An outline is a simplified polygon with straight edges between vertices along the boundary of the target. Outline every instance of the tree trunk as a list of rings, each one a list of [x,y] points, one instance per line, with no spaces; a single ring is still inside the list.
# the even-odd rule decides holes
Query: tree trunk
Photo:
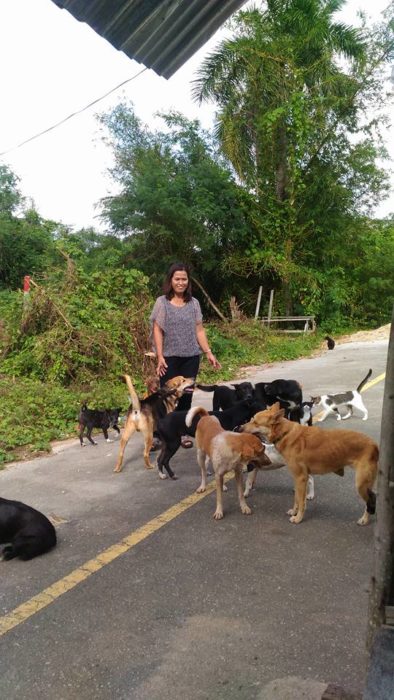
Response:
[[[375,534],[374,561],[369,602],[367,641],[367,648],[371,649],[375,633],[380,626],[386,623],[386,606],[394,606],[394,433],[393,429],[394,421],[394,306],[393,311],[388,355],[382,414],[382,423],[379,466],[377,482],[377,501],[376,505],[377,519]]]
[[[277,149],[277,156],[278,154],[275,176],[276,195],[279,202],[284,202],[287,197],[288,171],[287,162],[287,141],[286,126],[280,126],[278,130]]]
[[[275,178],[276,194],[278,201],[282,204],[288,199],[288,174],[287,151],[287,139],[286,126],[279,126],[278,134],[277,147],[278,159],[276,169]],[[286,315],[292,315],[292,302],[290,288],[290,273],[282,281],[282,287],[284,298]],[[285,256],[286,262],[290,263],[292,258],[292,242],[290,238],[285,241]]]
[[[214,303],[206,291],[201,284],[195,277],[191,277],[192,280],[202,292],[210,305],[221,319],[225,322],[228,322],[224,315],[222,314],[218,308]]]

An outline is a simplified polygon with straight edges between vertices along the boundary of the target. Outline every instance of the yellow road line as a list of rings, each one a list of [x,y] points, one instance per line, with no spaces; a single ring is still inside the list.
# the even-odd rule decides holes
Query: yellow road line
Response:
[[[119,542],[106,549],[94,558],[87,561],[81,566],[17,607],[9,613],[0,618],[0,637],[55,601],[64,594],[110,563],[190,508],[215,490],[215,482],[213,481],[207,486],[207,490],[201,494],[194,493],[184,499],[133,532]],[[385,372],[365,385],[363,391],[367,390],[385,378]],[[234,478],[230,475],[226,475],[225,481]]]
[[[105,566],[110,563],[177,517],[211,493],[215,490],[215,481],[211,481],[205,492],[201,494],[193,493],[158,516],[128,535],[118,543],[114,544],[67,575],[17,607],[9,613],[0,618],[0,637],[6,633],[52,603],[65,593],[69,591]],[[232,478],[231,473],[225,476],[226,481]]]
[[[380,375],[379,375],[374,379],[370,381],[362,388],[360,393],[362,393],[373,386],[378,383],[384,379],[386,375],[385,372]]]

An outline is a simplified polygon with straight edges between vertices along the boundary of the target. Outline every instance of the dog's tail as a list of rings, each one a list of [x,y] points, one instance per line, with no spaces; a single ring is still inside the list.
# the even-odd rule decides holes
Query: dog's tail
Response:
[[[187,427],[191,427],[193,420],[194,419],[196,415],[205,416],[209,415],[208,411],[204,408],[200,406],[196,406],[196,407],[191,408],[188,412],[185,419],[185,423]]]
[[[362,391],[361,390],[368,380],[372,373],[372,369],[369,369],[369,370],[366,376],[361,382],[358,386],[356,390],[358,392]]]
[[[134,412],[139,412],[141,409],[140,401],[137,395],[129,375],[125,374],[124,379],[128,388],[129,393],[132,405],[132,408]]]
[[[211,392],[215,391],[218,387],[218,385],[208,385],[196,384],[196,387],[201,390],[207,392]]]

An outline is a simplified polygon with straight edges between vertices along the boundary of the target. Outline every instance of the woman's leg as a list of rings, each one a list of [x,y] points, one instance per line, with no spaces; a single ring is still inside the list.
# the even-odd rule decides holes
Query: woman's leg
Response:
[[[198,372],[200,361],[200,355],[189,357],[178,357],[174,356],[165,358],[167,365],[167,370],[165,375],[160,378],[160,385],[162,386],[170,379],[177,376],[182,376],[186,378],[192,377],[196,379]],[[191,388],[186,390],[179,400],[175,411],[188,411],[191,407],[193,395],[193,388]],[[186,448],[192,447],[193,443],[189,436],[182,436],[181,445]]]
[[[188,357],[178,357],[174,356],[165,358],[168,366],[166,373],[160,380],[161,387],[170,379],[176,376],[182,376],[186,378],[191,377],[196,378],[198,373],[200,361],[200,355]],[[191,388],[186,390],[179,400],[176,410],[178,411],[187,410],[191,407],[193,395],[193,388]]]

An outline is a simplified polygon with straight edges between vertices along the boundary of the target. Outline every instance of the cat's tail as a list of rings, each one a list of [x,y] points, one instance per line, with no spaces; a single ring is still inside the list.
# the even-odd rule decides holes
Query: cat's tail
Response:
[[[361,382],[358,386],[356,390],[358,392],[362,391],[361,390],[368,380],[372,373],[372,369],[369,369],[369,370],[366,376]]]

